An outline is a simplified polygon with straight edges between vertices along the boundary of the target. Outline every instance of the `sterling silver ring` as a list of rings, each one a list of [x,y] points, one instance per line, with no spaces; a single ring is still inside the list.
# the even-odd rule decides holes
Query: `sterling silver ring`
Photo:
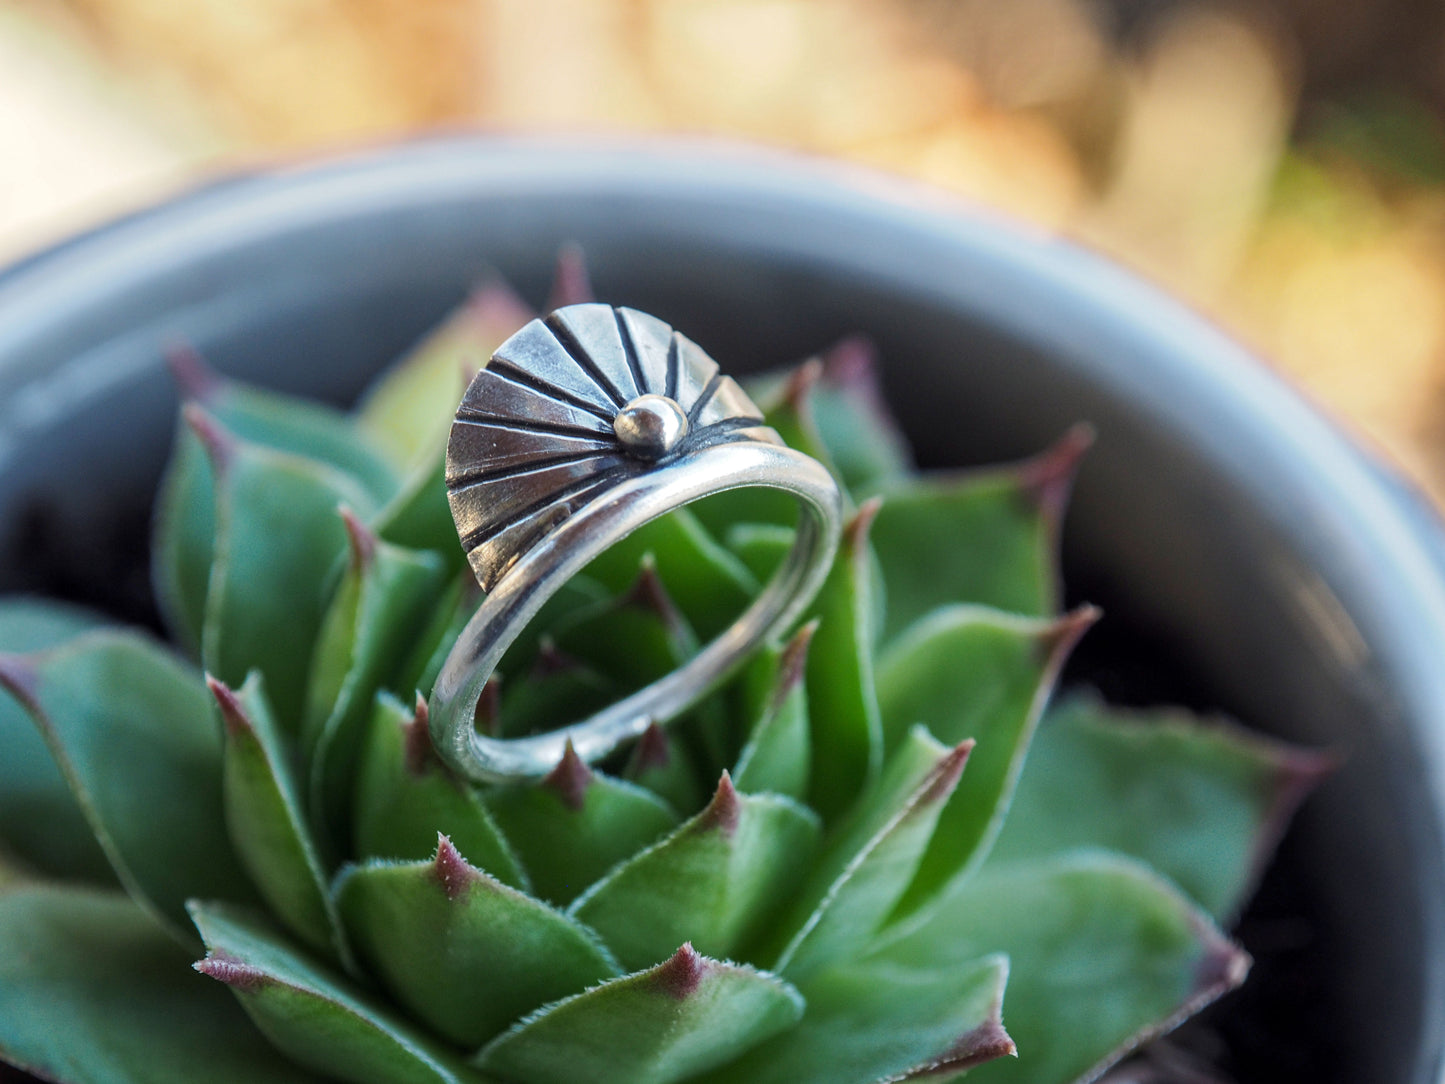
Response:
[[[784,445],[746,394],[706,353],[667,324],[640,311],[579,303],[532,321],[501,345],[465,391],[447,448],[446,481],[453,520],[485,597],[447,656],[429,702],[433,745],[455,770],[481,783],[539,779],[558,765],[569,740],[580,758],[589,763],[685,711],[731,672],[759,642],[794,623],[814,596],[830,568],[841,528],[841,498],[836,482],[819,462]],[[550,597],[597,556],[639,527],[699,498],[740,487],[766,487],[790,493],[802,508],[792,550],[770,582],[731,626],[678,669],[590,717],[549,733],[511,740],[479,734],[474,722],[477,703],[503,654]]]

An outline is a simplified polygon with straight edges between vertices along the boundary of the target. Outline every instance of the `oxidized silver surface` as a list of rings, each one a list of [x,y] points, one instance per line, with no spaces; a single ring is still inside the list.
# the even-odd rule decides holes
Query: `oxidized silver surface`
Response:
[[[758,641],[795,620],[825,576],[838,540],[841,510],[837,485],[821,464],[785,446],[744,392],[694,343],[647,313],[600,304],[580,304],[532,321],[502,345],[464,393],[449,439],[446,476],[448,496],[463,548],[486,595],[443,666],[430,702],[432,736],[441,755],[468,777],[491,782],[540,777],[556,766],[569,739],[587,762],[687,709],[732,669]],[[506,649],[550,595],[600,553],[641,525],[695,499],[741,486],[763,486],[793,493],[803,509],[793,550],[775,577],[734,625],[678,670],[582,722],[536,737],[502,740],[477,734],[473,722],[476,700]]]

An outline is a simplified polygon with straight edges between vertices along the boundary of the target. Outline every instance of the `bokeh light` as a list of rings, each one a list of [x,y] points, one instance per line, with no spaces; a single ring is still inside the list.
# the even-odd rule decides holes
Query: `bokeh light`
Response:
[[[449,126],[518,130],[714,133],[827,154],[909,175],[1102,248],[1173,289],[1227,325],[1441,497],[1445,485],[1445,7],[1432,0],[1259,0],[1229,3],[1194,0],[185,0],[11,0],[0,4],[0,259],[13,258],[80,227],[239,165]]]

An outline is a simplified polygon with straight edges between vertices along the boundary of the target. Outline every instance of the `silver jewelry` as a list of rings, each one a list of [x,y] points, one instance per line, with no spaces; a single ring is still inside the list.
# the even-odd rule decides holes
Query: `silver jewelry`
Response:
[[[503,782],[540,778],[557,766],[568,742],[589,763],[686,710],[732,671],[758,642],[795,622],[815,594],[829,570],[841,530],[841,500],[837,484],[817,461],[784,445],[745,393],[696,345],[654,316],[601,304],[578,304],[532,321],[501,345],[464,393],[447,448],[446,485],[459,537],[486,595],[448,655],[430,699],[430,730],[436,749],[457,771],[479,782]],[[792,550],[777,573],[734,624],[678,669],[585,720],[546,734],[507,740],[480,735],[473,722],[478,699],[503,654],[548,598],[599,554],[649,521],[705,496],[750,485],[782,490],[797,498],[802,510]]]

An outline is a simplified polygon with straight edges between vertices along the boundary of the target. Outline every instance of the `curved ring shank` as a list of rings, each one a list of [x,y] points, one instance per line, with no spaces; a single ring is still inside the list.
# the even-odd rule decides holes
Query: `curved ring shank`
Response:
[[[682,713],[731,672],[754,645],[798,618],[828,573],[841,529],[840,495],[831,475],[812,458],[782,446],[748,441],[707,446],[622,483],[565,521],[509,568],[482,602],[449,653],[430,699],[430,728],[434,746],[455,770],[480,783],[542,778],[558,764],[570,739],[583,762],[593,762],[629,739],[640,737],[651,722],[664,722]],[[773,579],[734,623],[683,666],[589,718],[556,731],[525,738],[498,741],[477,733],[473,721],[478,699],[504,653],[549,598],[598,555],[646,523],[695,500],[730,489],[755,486],[779,489],[797,497],[803,510],[793,548]]]

